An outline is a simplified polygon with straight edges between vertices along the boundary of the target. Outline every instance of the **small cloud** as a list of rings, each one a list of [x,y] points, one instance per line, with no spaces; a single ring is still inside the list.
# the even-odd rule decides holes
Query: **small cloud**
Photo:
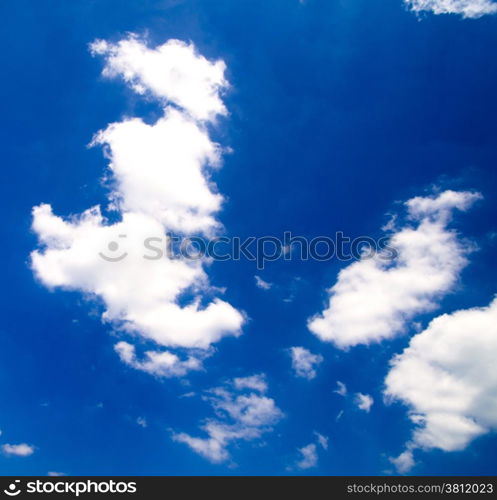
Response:
[[[333,392],[340,395],[341,396],[345,397],[347,393],[347,388],[345,384],[340,381],[337,381],[337,390],[336,388]]]
[[[322,363],[323,359],[322,355],[315,355],[308,350],[302,347],[290,347],[290,353],[292,361],[292,367],[294,370],[296,376],[310,380],[314,379],[317,375],[316,370],[317,366]]]
[[[344,413],[344,412],[342,409],[337,415],[335,419],[336,422],[338,422],[342,417]]]
[[[143,360],[139,360],[136,355],[136,351],[134,346],[124,341],[120,341],[113,347],[123,362],[132,367],[158,377],[181,377],[192,371],[197,371],[202,370],[202,362],[212,351],[205,350],[197,355],[193,354],[183,360],[175,354],[168,351],[146,351]]]
[[[194,391],[192,391],[183,394],[178,397],[181,398],[191,398],[197,395],[196,394]]]
[[[6,444],[2,445],[2,450],[4,454],[12,456],[19,456],[26,457],[32,455],[35,451],[34,447],[25,443],[19,444]]]
[[[256,275],[253,277],[255,278],[256,286],[261,289],[266,290],[268,290],[272,288],[273,284],[262,279],[260,276]]]
[[[308,445],[298,449],[301,456],[301,460],[297,461],[296,466],[301,469],[307,469],[312,468],[316,466],[318,462],[318,457],[316,444],[312,443]]]
[[[328,450],[328,444],[329,440],[328,437],[323,435],[316,431],[313,432],[316,438],[316,442],[313,442],[307,445],[297,449],[300,458],[299,458],[295,464],[296,467],[300,469],[307,469],[312,468],[317,466],[318,462],[318,445],[324,450]]]
[[[47,473],[47,476],[52,477],[62,477],[67,475],[66,473],[60,472],[59,472],[52,471]]]
[[[264,374],[258,374],[253,376],[234,378],[233,383],[234,387],[239,390],[246,389],[251,389],[256,390],[262,393],[266,392],[268,388],[265,376]]]
[[[146,419],[143,417],[138,417],[136,421],[137,424],[142,427],[145,428],[148,426]]]
[[[314,431],[315,436],[316,434],[318,444],[325,450],[329,449],[328,448],[329,439],[328,437],[323,435],[316,431]]]
[[[355,398],[355,402],[359,409],[369,413],[370,410],[374,402],[373,398],[369,395],[368,394],[356,393]]]
[[[399,473],[403,474],[411,470],[415,463],[413,456],[413,453],[411,449],[407,449],[397,457],[392,457],[389,459]]]

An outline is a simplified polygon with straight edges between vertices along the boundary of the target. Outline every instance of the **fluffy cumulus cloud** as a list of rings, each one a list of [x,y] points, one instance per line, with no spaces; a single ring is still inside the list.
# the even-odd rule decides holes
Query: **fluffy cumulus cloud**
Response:
[[[217,291],[210,286],[203,259],[190,260],[169,258],[166,249],[171,241],[164,236],[169,232],[182,236],[216,233],[221,226],[216,216],[223,202],[210,177],[211,170],[220,166],[221,148],[209,138],[207,126],[217,115],[226,113],[220,94],[227,85],[224,76],[225,64],[221,61],[209,61],[197,53],[194,46],[174,40],[152,49],[134,35],[114,45],[100,40],[91,45],[92,52],[105,57],[104,76],[121,77],[137,92],[158,100],[163,109],[163,116],[150,125],[138,117],[111,124],[96,134],[92,144],[104,146],[109,162],[110,190],[107,203],[112,219],[104,216],[100,205],[90,208],[81,214],[64,218],[56,215],[48,203],[33,208],[33,228],[41,246],[31,254],[32,267],[39,280],[48,287],[79,291],[102,300],[105,306],[103,320],[157,346],[139,360],[132,345],[122,342],[116,345],[116,350],[123,361],[135,368],[161,376],[180,376],[191,370],[197,370],[204,355],[197,356],[199,349],[208,353],[211,345],[225,336],[239,336],[244,316],[227,302],[216,296]],[[194,354],[181,359],[163,347],[191,349]]]
[[[317,375],[316,368],[323,362],[323,357],[312,353],[308,350],[302,347],[291,347],[289,351],[290,353],[292,363],[292,367],[296,376],[310,380],[314,379]]]
[[[221,60],[213,62],[196,53],[194,45],[177,40],[170,40],[166,43],[153,49],[148,48],[137,36],[131,36],[114,44],[98,39],[90,45],[93,53],[105,56],[107,63],[103,74],[107,76],[122,76],[132,87],[137,92],[141,94],[149,92],[167,104],[171,102],[179,106],[195,118],[203,120],[211,120],[218,114],[226,114],[226,109],[220,97],[220,93],[228,84],[224,77],[225,63]]]
[[[474,438],[497,428],[497,366],[495,362],[497,355],[497,298],[487,307],[468,309],[442,315],[432,320],[426,329],[412,338],[408,347],[399,355],[394,358],[385,381],[385,393],[387,398],[401,401],[409,406],[411,419],[415,425],[411,441],[407,444],[405,452],[394,460],[405,470],[414,464],[411,452],[417,448],[427,449],[436,448],[448,451],[463,450]]]
[[[224,462],[230,459],[229,445],[238,441],[251,441],[259,438],[265,433],[271,431],[274,425],[282,418],[283,414],[276,404],[274,400],[266,395],[267,385],[262,375],[243,378],[237,378],[223,386],[212,389],[203,398],[210,403],[217,417],[205,420],[200,429],[206,434],[206,437],[197,437],[184,433],[174,433],[172,437],[175,441],[184,443],[197,453],[214,463]]]
[[[416,314],[428,312],[437,308],[439,299],[455,287],[460,272],[467,263],[466,255],[471,249],[471,245],[463,242],[455,231],[448,227],[455,210],[466,211],[482,196],[478,193],[447,190],[437,195],[412,198],[405,203],[408,218],[403,226],[394,230],[385,249],[368,258],[364,258],[349,265],[340,272],[336,283],[329,291],[328,307],[320,314],[310,319],[308,323],[309,329],[322,340],[332,342],[339,348],[346,349],[355,345],[376,342],[393,337],[405,331],[407,324]],[[391,259],[391,248],[397,252],[397,258]]]
[[[2,444],[2,450],[5,455],[14,456],[26,457],[32,455],[35,451],[34,447],[25,443],[19,444]]]
[[[497,13],[497,3],[493,0],[404,0],[407,6],[412,10],[417,12],[426,11],[430,11],[436,14],[459,14],[467,18],[478,18],[484,15]]]

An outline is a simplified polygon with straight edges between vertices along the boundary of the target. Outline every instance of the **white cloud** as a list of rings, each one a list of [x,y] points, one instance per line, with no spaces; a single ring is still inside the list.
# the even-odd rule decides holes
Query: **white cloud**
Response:
[[[371,258],[355,262],[341,270],[336,283],[329,291],[328,306],[321,314],[309,319],[308,328],[322,340],[332,342],[338,347],[344,349],[360,344],[367,344],[396,336],[404,332],[409,321],[417,314],[431,311],[438,307],[438,300],[455,287],[460,272],[467,263],[466,255],[471,249],[470,245],[461,241],[455,231],[448,228],[454,210],[466,211],[475,201],[481,198],[480,193],[458,192],[448,190],[437,195],[410,199],[405,204],[408,214],[408,220],[404,226],[393,233],[389,241],[389,247],[397,251],[398,257],[392,261],[382,250]]]
[[[204,122],[226,112],[220,98],[220,91],[227,85],[224,79],[224,62],[210,62],[195,52],[194,47],[174,40],[154,49],[149,48],[134,35],[114,45],[100,40],[92,45],[93,53],[106,56],[105,75],[120,76],[141,93],[145,88],[164,105],[164,115],[153,124],[147,124],[137,117],[112,124],[95,136],[93,143],[105,146],[110,163],[111,191],[109,195],[110,209],[116,211],[118,222],[112,223],[102,215],[99,205],[79,215],[64,219],[54,214],[51,205],[43,204],[33,208],[33,227],[41,246],[31,254],[32,269],[46,287],[74,290],[102,299],[106,309],[102,318],[122,330],[139,335],[164,347],[208,350],[211,345],[226,336],[240,336],[244,316],[227,302],[215,297],[204,268],[206,260],[173,259],[166,255],[157,259],[158,251],[164,253],[169,241],[163,236],[171,231],[181,235],[210,234],[222,227],[215,216],[223,201],[209,176],[210,169],[219,165],[221,149],[209,137]],[[191,369],[198,369],[202,358],[196,351],[184,361],[169,351],[148,351],[144,361],[137,361],[133,347],[126,343],[118,343],[116,349],[124,361],[138,369],[163,376],[180,376]],[[155,238],[153,251],[143,247],[146,238]]]
[[[256,390],[262,393],[266,392],[268,388],[265,375],[263,374],[251,375],[253,376],[233,378],[233,385],[237,390],[250,389]]]
[[[356,393],[355,398],[355,402],[359,409],[369,413],[372,406],[374,402],[374,400],[370,395],[361,393]]]
[[[199,353],[199,356],[190,356],[185,360],[182,361],[177,355],[167,351],[149,351],[145,352],[145,361],[140,361],[136,358],[135,347],[124,341],[120,341],[115,345],[115,349],[122,361],[135,369],[140,370],[159,377],[179,377],[183,376],[189,372],[202,369],[202,356],[205,353]]]
[[[145,428],[148,426],[147,420],[143,417],[138,417],[136,421],[137,424],[142,427]]]
[[[314,433],[316,436],[318,444],[325,450],[328,450],[329,439],[328,437],[321,434],[316,431]]]
[[[63,477],[68,475],[62,472],[51,471],[47,473],[47,476],[52,477]]]
[[[436,14],[459,14],[466,18],[478,18],[487,14],[495,14],[497,11],[497,3],[492,0],[404,0],[408,7],[412,10],[417,12],[426,11],[430,11]]]
[[[317,374],[316,369],[323,360],[323,356],[313,354],[308,350],[302,347],[290,347],[290,353],[292,361],[292,367],[297,377],[305,378],[311,380],[315,378]]]
[[[340,395],[341,396],[346,396],[347,392],[347,388],[345,384],[340,381],[337,381],[337,388],[334,392]]]
[[[300,469],[307,469],[315,467],[318,465],[318,445],[325,450],[329,449],[328,448],[328,437],[324,436],[317,432],[315,432],[317,443],[311,443],[297,450],[300,456],[295,465]]]
[[[497,366],[495,362],[497,355],[497,298],[487,307],[468,309],[442,315],[432,320],[426,329],[412,338],[408,347],[392,360],[391,367],[385,381],[385,394],[387,398],[399,400],[409,406],[411,419],[415,425],[412,439],[407,445],[407,450],[437,448],[447,451],[462,450],[476,437],[497,428]]]
[[[214,215],[221,207],[222,196],[212,190],[213,186],[208,173],[219,164],[221,151],[219,146],[210,139],[205,128],[178,110],[167,106],[163,116],[153,124],[148,124],[137,118],[127,119],[121,122],[111,124],[104,130],[96,134],[91,144],[104,146],[110,158],[110,170],[114,183],[114,190],[111,196],[112,203],[122,211],[148,215],[163,225],[166,230],[187,233],[202,232],[207,233],[219,227],[219,222],[215,220]]]
[[[194,117],[201,120],[212,119],[218,114],[226,114],[226,109],[220,98],[220,92],[228,86],[224,76],[226,67],[223,61],[212,62],[197,53],[193,44],[187,44],[179,40],[170,40],[164,44],[153,49],[148,48],[135,34],[131,36],[114,44],[99,39],[90,45],[92,53],[105,56],[106,62],[104,75],[113,77],[119,75],[137,92],[141,94],[147,91],[166,102],[173,102],[186,110]]]
[[[216,414],[216,418],[207,419],[201,428],[208,436],[203,438],[192,436],[186,433],[173,433],[173,440],[187,444],[195,452],[213,462],[218,463],[228,460],[230,456],[228,449],[229,445],[238,441],[251,441],[259,438],[265,433],[271,431],[273,427],[283,416],[282,412],[276,405],[274,400],[264,395],[266,389],[261,391],[262,386],[258,385],[255,392],[241,392],[231,389],[253,388],[242,384],[239,388],[233,380],[225,387],[218,387],[212,390],[204,398],[210,403]]]
[[[7,455],[25,457],[32,455],[35,451],[34,447],[25,443],[19,444],[3,444],[2,449],[3,453]]]
[[[304,469],[312,468],[316,466],[318,462],[317,446],[313,443],[311,443],[297,450],[301,454],[301,458],[296,464],[297,468]]]
[[[256,286],[261,289],[266,290],[267,290],[271,289],[272,285],[272,283],[270,283],[262,279],[260,276],[256,275],[254,277],[256,282]]]
[[[399,473],[403,474],[411,470],[415,463],[413,456],[413,453],[411,449],[408,449],[403,452],[397,457],[390,458],[390,462],[394,465],[396,469]]]

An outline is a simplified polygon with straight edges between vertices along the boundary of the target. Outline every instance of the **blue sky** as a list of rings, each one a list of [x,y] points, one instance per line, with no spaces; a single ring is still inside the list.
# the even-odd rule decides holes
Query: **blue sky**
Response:
[[[492,55],[497,41],[496,16],[468,18],[459,14],[412,13],[402,0],[156,1],[21,1],[2,4],[3,125],[1,135],[5,181],[1,184],[3,243],[0,249],[3,265],[0,385],[2,401],[0,445],[28,444],[34,452],[26,456],[6,448],[0,458],[1,474],[142,475],[306,474],[343,475],[397,473],[390,459],[411,448],[416,462],[405,474],[495,474],[497,412],[470,405],[458,413],[483,429],[456,450],[441,450],[442,434],[436,434],[434,446],[423,446],[412,436],[416,426],[408,414],[433,414],[400,398],[385,402],[385,382],[393,356],[404,351],[416,333],[428,330],[430,321],[445,313],[488,306],[497,291],[495,201],[497,193],[495,131],[497,62]],[[390,214],[399,213],[397,232],[420,221],[406,218],[402,202],[420,196],[433,200],[440,192],[481,193],[481,199],[453,213],[450,228],[468,262],[448,272],[452,280],[429,299],[433,306],[406,316],[402,330],[379,341],[344,348],[309,331],[307,320],[328,308],[328,289],[337,283],[337,274],[351,263],[280,260],[259,271],[253,262],[215,262],[205,268],[212,286],[227,287],[221,299],[246,315],[238,337],[229,335],[211,344],[214,351],[203,362],[203,369],[172,377],[153,376],[120,359],[115,344],[136,341],[137,349],[189,353],[183,344],[154,346],[123,332],[120,322],[101,322],[106,303],[79,290],[52,289],[34,276],[29,254],[38,247],[41,231],[32,230],[32,208],[46,202],[63,218],[100,204],[110,223],[121,216],[107,212],[109,185],[101,180],[109,165],[100,147],[87,148],[95,133],[129,117],[138,117],[151,126],[162,117],[164,102],[135,93],[120,77],[101,76],[109,53],[91,55],[88,46],[98,38],[113,46],[133,32],[151,50],[174,38],[192,44],[209,61],[224,60],[229,88],[221,95],[228,114],[211,123],[195,118],[212,140],[231,150],[211,176],[225,202],[215,214],[229,236],[281,236],[284,231],[308,237],[336,234],[380,236]],[[175,435],[206,437],[200,427],[206,419],[221,423],[223,399],[240,395],[232,380],[264,373],[267,390],[246,388],[256,402],[272,400],[276,409],[262,426],[248,426],[257,437],[232,439],[225,445],[230,457],[216,462],[202,456]],[[476,351],[471,361],[482,384],[467,380],[490,401],[497,399],[496,379]],[[291,365],[290,347],[303,347],[318,357],[315,377],[299,377]],[[487,353],[496,347],[475,325],[474,340]],[[318,460],[302,469],[302,448],[312,444]],[[359,409],[356,399],[358,392],[375,400],[369,411]],[[272,285],[268,291],[256,286],[255,274]],[[336,394],[337,380],[347,385],[347,395]],[[446,327],[458,337],[457,318]],[[320,444],[317,433],[328,438],[328,449]],[[224,397],[208,391],[222,387]],[[484,331],[496,338],[495,326]],[[237,432],[248,432],[239,421]],[[364,305],[375,300],[365,294]]]

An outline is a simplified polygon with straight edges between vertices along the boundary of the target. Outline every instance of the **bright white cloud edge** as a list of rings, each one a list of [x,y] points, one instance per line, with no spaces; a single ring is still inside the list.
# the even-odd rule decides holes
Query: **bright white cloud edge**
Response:
[[[105,58],[104,76],[123,78],[136,92],[154,97],[164,106],[164,115],[153,124],[148,124],[139,118],[130,118],[111,124],[95,136],[92,144],[106,146],[113,188],[109,194],[109,208],[119,213],[120,221],[112,224],[103,215],[98,205],[81,214],[64,219],[54,214],[51,205],[43,204],[33,208],[33,227],[41,246],[31,254],[31,265],[38,279],[47,287],[77,290],[102,300],[105,306],[104,320],[112,323],[115,328],[132,333],[137,340],[158,345],[159,350],[147,350],[143,360],[139,360],[132,345],[126,342],[117,343],[116,349],[122,360],[134,368],[160,376],[181,376],[191,370],[198,370],[211,345],[226,336],[239,336],[245,319],[243,314],[225,301],[213,296],[216,292],[209,284],[204,261],[173,260],[165,257],[154,261],[143,259],[145,238],[156,237],[164,249],[167,243],[164,234],[169,231],[185,235],[201,233],[212,234],[222,226],[215,217],[221,206],[222,198],[216,191],[208,172],[220,165],[221,148],[209,138],[206,124],[220,114],[227,114],[219,94],[228,86],[224,76],[225,66],[222,61],[209,61],[197,53],[193,45],[171,40],[155,48],[150,48],[134,34],[115,44],[100,40],[91,45],[92,52]],[[161,347],[194,349],[183,361],[177,354],[161,350]],[[178,305],[178,299],[186,294],[192,297],[190,304]],[[101,256],[113,257],[127,256],[118,262],[107,262]],[[197,357],[198,349],[206,352]]]
[[[390,238],[388,246],[399,252],[395,260],[388,259],[384,251],[379,252],[371,258],[354,262],[340,271],[336,283],[329,291],[328,305],[323,312],[308,320],[308,329],[323,341],[333,342],[338,348],[346,349],[359,344],[369,344],[388,339],[405,332],[411,319],[417,314],[433,311],[438,307],[439,300],[456,286],[459,273],[468,264],[467,255],[473,247],[461,240],[456,232],[448,227],[455,210],[467,211],[475,201],[482,197],[479,193],[447,190],[436,195],[412,198],[405,203],[408,221],[404,226],[395,230]]]
[[[403,453],[392,460],[400,472],[407,472],[414,464],[413,451],[418,448],[426,450],[437,448],[448,452],[465,449],[472,440],[488,432],[497,430],[497,366],[495,362],[497,355],[497,298],[489,306],[456,311],[450,314],[444,314],[432,320],[424,331],[414,336],[406,349],[392,360],[391,367],[385,381],[385,393],[387,400],[398,400],[408,405],[411,419],[415,425],[414,432]]]
[[[466,18],[478,18],[485,15],[497,13],[497,3],[492,0],[404,0],[406,4],[411,10],[416,12],[429,11],[435,14],[459,14]]]

